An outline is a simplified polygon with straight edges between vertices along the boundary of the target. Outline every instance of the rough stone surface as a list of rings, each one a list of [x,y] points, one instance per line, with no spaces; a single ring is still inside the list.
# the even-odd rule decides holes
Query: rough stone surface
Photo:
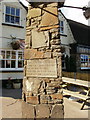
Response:
[[[27,103],[34,104],[39,104],[39,101],[38,96],[28,96],[30,97],[26,97],[26,99]]]
[[[45,104],[46,103],[47,105],[48,101],[51,101],[51,97],[48,95],[41,95],[40,98],[40,102],[41,104]]]
[[[52,81],[48,78],[44,78],[43,80],[47,83],[50,83]]]
[[[46,86],[51,87],[60,87],[60,84],[58,83],[48,83],[48,85]]]
[[[58,4],[56,3],[51,3],[46,6],[50,7],[58,7]]]
[[[58,24],[58,17],[57,8],[48,7],[44,10],[46,10],[44,15],[42,17],[41,26],[48,26]]]
[[[63,95],[60,93],[55,93],[57,94],[53,94],[50,96],[54,99],[63,99]]]
[[[42,80],[35,78],[28,78],[30,79],[26,80],[26,87],[27,91],[37,94],[38,93],[40,88],[43,83]]]
[[[30,9],[28,13],[29,18],[33,18],[41,15],[41,9],[37,8],[32,8],[34,9]]]
[[[51,58],[51,52],[45,52],[44,54],[44,58]]]
[[[52,26],[43,27],[39,26],[41,27],[37,30],[42,31],[49,30],[57,28],[58,30],[59,26],[60,25],[54,25]]]
[[[34,108],[35,116],[31,116],[36,120],[39,118],[42,119],[46,118],[51,119],[51,117],[54,118],[63,118],[63,109],[62,105],[63,101],[62,91],[61,87],[62,81],[61,76],[62,78],[61,63],[61,53],[60,38],[59,33],[58,8],[58,3],[47,3],[47,1],[44,5],[44,3],[33,3],[29,6],[28,11],[27,19],[26,36],[25,44],[24,59],[25,59],[24,66],[24,77],[25,75],[23,82],[23,92],[22,94],[23,100],[27,102],[27,104],[30,104],[34,106]]]
[[[26,36],[25,41],[25,45],[26,49],[28,47],[30,47],[30,40],[31,36]]]
[[[47,46],[49,46],[49,41],[48,37],[47,35],[46,37],[44,32],[39,32],[36,30],[32,30],[32,46],[33,48],[37,48]]]
[[[31,59],[40,58],[44,58],[44,52],[38,51],[35,49],[25,49],[24,52],[25,56],[24,54],[24,59]]]
[[[22,104],[22,118],[35,118],[35,116],[34,107],[32,105],[28,104],[27,103],[23,101]]]
[[[39,104],[41,105],[37,105],[36,108],[36,118],[49,118],[50,112],[49,106],[46,104]]]
[[[63,118],[64,116],[63,109],[63,105],[55,105],[52,110],[51,114],[51,118]]]
[[[51,52],[50,52],[37,51],[37,49],[25,49],[24,52],[24,59],[31,59],[42,58],[40,59],[45,58],[51,58]]]

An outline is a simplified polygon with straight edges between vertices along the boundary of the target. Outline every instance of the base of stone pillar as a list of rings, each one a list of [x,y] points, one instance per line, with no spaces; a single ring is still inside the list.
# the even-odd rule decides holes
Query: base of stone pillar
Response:
[[[42,119],[48,118],[46,119],[51,119],[51,120],[55,118],[56,119],[57,118],[59,120],[59,119],[62,120],[64,118],[64,114],[63,105],[58,104],[54,105],[48,104],[39,104],[35,105],[29,104],[23,101],[22,102],[22,118],[28,118],[35,119],[35,120],[39,118],[39,119],[43,118]]]

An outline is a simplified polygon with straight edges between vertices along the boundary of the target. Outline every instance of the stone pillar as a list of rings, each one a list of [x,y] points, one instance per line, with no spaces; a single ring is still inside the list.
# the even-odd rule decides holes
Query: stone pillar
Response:
[[[62,89],[61,85],[62,85],[61,59],[61,52],[59,30],[58,31],[59,25],[58,16],[58,12],[57,7],[58,9],[58,3],[43,3],[38,4],[34,3],[28,7],[27,24],[26,33],[25,46],[24,57],[25,61],[24,62],[24,71],[23,88],[22,97],[24,101],[23,116],[27,118],[63,118],[64,114],[63,105],[63,100]],[[25,110],[25,106],[27,109],[29,110]],[[24,112],[27,111],[26,113]]]

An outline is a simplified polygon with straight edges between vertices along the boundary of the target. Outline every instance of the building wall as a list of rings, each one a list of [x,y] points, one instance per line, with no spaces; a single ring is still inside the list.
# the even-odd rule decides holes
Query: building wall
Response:
[[[4,1],[0,2],[0,44],[1,42],[0,46],[0,50],[13,50],[11,46],[11,42],[17,40],[25,40],[26,28],[26,18],[27,12],[25,8],[20,4],[18,0],[2,0]],[[13,24],[9,23],[5,23],[5,6],[8,6],[18,8],[20,9],[20,25],[16,25],[16,26]],[[7,67],[7,70],[0,69],[0,80],[5,80],[9,78],[10,76],[12,80],[13,79],[23,79],[23,67],[22,70],[18,69],[20,70],[16,69],[17,72],[12,72],[11,71],[14,71],[11,69],[10,71],[10,67],[9,70]],[[11,39],[14,37],[16,39]],[[13,70],[15,71],[15,69]]]
[[[68,46],[72,43],[75,43],[75,40],[74,39],[70,28],[66,18],[61,14],[63,13],[59,13],[59,20],[64,22],[64,31],[61,35],[60,37],[61,41],[61,43],[65,48],[65,52],[69,57],[70,55],[70,46]]]
[[[90,27],[90,17],[88,20],[88,24]],[[89,0],[88,5],[90,8],[90,2]]]
[[[15,79],[13,80],[18,79],[22,79],[23,77],[23,73],[21,72],[7,72],[3,73],[0,73],[0,77],[1,75],[0,79],[1,81],[3,77],[3,80],[6,80],[10,78],[12,79],[10,80]]]
[[[1,38],[2,47],[0,44],[0,48],[5,49],[3,48],[8,48],[6,49],[10,48],[10,45],[9,45],[12,40],[11,36],[9,35],[13,35],[12,36],[17,38],[15,39],[25,39],[25,35],[26,31],[25,33],[26,26],[25,28],[26,24],[26,12],[25,8],[21,7],[23,6],[18,2],[18,0],[15,1],[17,2],[8,2],[5,0],[4,0],[2,4],[2,14],[1,12],[2,16],[2,23],[5,23],[5,18],[4,20],[5,16],[4,12],[5,10],[5,5],[14,7],[19,8],[20,8],[21,12],[20,26],[24,28],[20,28],[16,26],[15,28],[15,26],[13,27],[14,26],[2,25],[2,40]]]
[[[1,38],[2,34],[2,23],[1,25],[2,21],[2,11],[1,2],[0,4],[0,43],[2,44]]]

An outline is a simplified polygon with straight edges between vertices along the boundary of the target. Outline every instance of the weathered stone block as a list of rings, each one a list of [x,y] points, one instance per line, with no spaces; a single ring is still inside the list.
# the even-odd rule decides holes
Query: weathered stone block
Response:
[[[61,49],[55,49],[54,52],[61,52]]]
[[[40,88],[42,84],[42,81],[40,79],[36,78],[28,78],[30,79],[26,80],[26,90],[33,93],[34,94],[38,94]]]
[[[41,95],[40,98],[40,102],[41,104],[45,104],[46,103],[47,105],[48,101],[50,101],[50,99],[51,99],[49,95]]]
[[[38,26],[41,27],[37,30],[41,31],[50,30],[57,28],[58,30],[59,26],[60,25],[55,25],[51,26],[44,27]]]
[[[53,99],[63,99],[63,95],[61,93],[58,93],[50,95],[52,98]]]
[[[62,104],[63,102],[62,98],[61,100],[59,99],[60,100],[57,99],[52,100],[54,101],[54,104]]]
[[[58,83],[48,83],[47,86],[50,87],[60,87],[60,84]]]
[[[30,9],[28,12],[28,14],[29,18],[33,18],[36,17],[41,16],[41,9],[39,8],[32,8],[34,9]]]
[[[60,40],[56,39],[58,40],[54,39],[56,40],[51,40],[50,44],[51,42],[51,45],[60,45]]]
[[[32,104],[36,104],[34,105],[39,104],[39,101],[38,96],[27,96],[26,98],[26,102]]]
[[[44,52],[38,51],[35,49],[25,49],[24,52],[24,59],[31,59],[40,58],[44,58]]]
[[[27,61],[25,59],[24,61],[24,65],[27,65]]]
[[[44,78],[43,80],[47,83],[50,83],[52,81],[48,78]]]
[[[63,118],[64,116],[63,109],[63,105],[55,105],[52,110],[51,114],[51,118]]]
[[[52,45],[51,48],[54,49],[60,49],[61,48],[60,45]]]
[[[48,95],[50,95],[56,93],[56,90],[48,90],[46,91]]]
[[[44,54],[44,58],[51,58],[51,52],[45,52]]]
[[[22,104],[22,118],[35,118],[34,108],[33,105],[27,104],[27,103],[23,101]]]
[[[50,113],[49,106],[46,104],[39,104],[41,105],[37,105],[36,108],[36,118],[49,118]]]
[[[49,35],[46,35],[46,32],[38,32],[37,30],[33,29],[32,32],[32,48],[38,48],[46,46],[49,46]]]
[[[55,89],[55,87],[46,87],[47,92],[49,90],[50,91]]]
[[[25,43],[30,43],[30,36],[26,36],[25,41]]]
[[[58,5],[58,3],[51,3],[46,6],[48,7],[57,7]]]
[[[53,56],[56,57],[61,57],[61,53],[57,52],[53,52]]]
[[[57,7],[53,8],[51,7],[47,7],[46,9],[45,7],[45,12],[43,16],[42,15],[42,20],[40,26],[47,26],[54,25],[58,24],[58,16]]]

